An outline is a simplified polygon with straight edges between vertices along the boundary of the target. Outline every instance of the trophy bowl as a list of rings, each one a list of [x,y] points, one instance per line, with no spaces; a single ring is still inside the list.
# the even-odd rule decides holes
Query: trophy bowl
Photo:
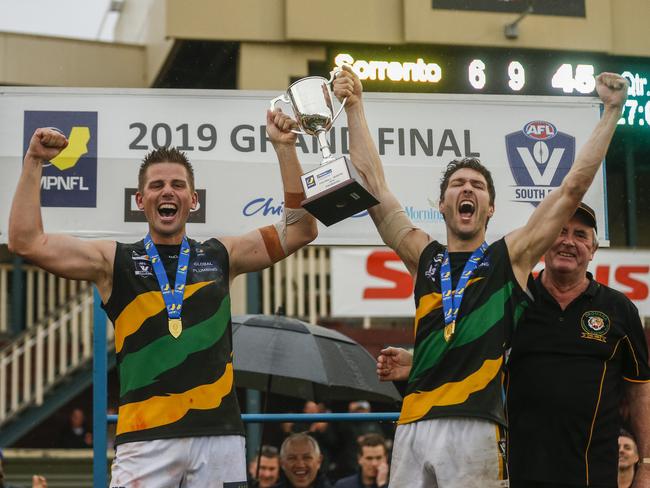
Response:
[[[327,137],[327,133],[344,108],[346,100],[342,102],[338,111],[334,113],[333,105],[332,82],[340,70],[340,67],[332,73],[330,80],[317,76],[304,77],[290,85],[286,92],[271,101],[271,110],[275,110],[277,103],[282,102],[291,105],[299,130],[291,129],[294,133],[312,136],[317,138],[323,159],[319,167],[302,175],[301,180],[306,199],[300,204],[325,225],[329,226],[379,203],[377,199],[367,190],[355,168],[345,156],[337,157],[332,154]]]

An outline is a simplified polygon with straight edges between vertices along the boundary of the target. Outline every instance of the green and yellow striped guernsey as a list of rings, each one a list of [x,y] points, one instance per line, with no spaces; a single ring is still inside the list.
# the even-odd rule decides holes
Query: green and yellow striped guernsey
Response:
[[[167,314],[157,280],[142,241],[132,244],[117,244],[111,297],[103,307],[114,325],[119,383],[119,405],[116,444],[135,441],[210,435],[244,435],[233,380],[231,313],[230,309],[228,253],[221,242],[215,239],[200,243],[190,239],[190,263],[184,296],[182,313],[183,331],[177,339],[169,333]],[[174,282],[180,246],[156,245],[170,281]]]
[[[415,344],[413,363],[399,421],[400,424],[441,417],[480,417],[505,425],[503,404],[502,371],[505,350],[510,341],[513,329],[528,303],[528,298],[515,279],[504,239],[500,239],[488,247],[482,260],[467,285],[459,311],[454,335],[448,343],[443,335],[444,323],[440,282],[440,267],[445,247],[437,241],[431,242],[421,253],[414,293],[416,311],[414,328]],[[450,253],[453,290],[471,253],[455,253]]]

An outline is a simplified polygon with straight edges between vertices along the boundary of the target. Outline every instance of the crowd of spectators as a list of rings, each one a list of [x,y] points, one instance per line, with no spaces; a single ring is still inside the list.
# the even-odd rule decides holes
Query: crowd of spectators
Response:
[[[299,423],[283,423],[284,439],[280,446],[263,445],[258,455],[249,464],[249,486],[257,488],[388,488],[389,468],[393,424],[373,422],[344,422],[334,423],[316,422],[311,424]],[[634,436],[624,429],[619,436],[619,464],[618,488],[631,488],[639,458]],[[348,412],[353,413],[371,412],[370,404],[366,401],[349,402]],[[304,404],[303,413],[324,413],[329,411],[324,405],[309,401]]]

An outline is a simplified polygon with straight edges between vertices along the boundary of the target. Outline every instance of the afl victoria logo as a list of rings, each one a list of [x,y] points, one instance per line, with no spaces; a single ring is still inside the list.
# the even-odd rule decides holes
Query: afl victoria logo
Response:
[[[505,139],[508,161],[515,183],[513,201],[526,202],[536,206],[550,191],[559,186],[563,179],[569,171],[575,157],[575,138],[570,135],[560,132],[553,123],[542,120],[533,120],[524,125],[522,130],[507,135]]]

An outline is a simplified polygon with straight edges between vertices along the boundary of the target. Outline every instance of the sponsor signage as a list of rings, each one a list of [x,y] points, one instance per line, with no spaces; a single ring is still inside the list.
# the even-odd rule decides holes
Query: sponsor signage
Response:
[[[331,275],[332,315],[340,317],[414,317],[415,305],[413,299],[413,280],[398,256],[391,250],[385,247],[377,248],[364,247],[352,248],[333,248],[330,255],[331,261]],[[650,251],[609,249],[598,249],[589,268],[596,280],[624,293],[637,307],[641,316],[650,317]],[[587,333],[597,335],[607,324],[599,319],[598,314],[592,314],[583,321],[583,327]],[[436,270],[436,263],[432,263],[431,269]],[[543,262],[535,270],[543,269]]]
[[[84,237],[137,241],[147,232],[144,216],[135,205],[133,198],[142,157],[153,149],[172,145],[185,152],[193,165],[200,206],[189,219],[188,235],[197,240],[239,234],[275,223],[282,215],[284,202],[278,160],[266,134],[265,113],[273,93],[233,91],[60,89],[0,87],[0,164],[3,176],[0,182],[0,243],[6,242],[9,210],[29,141],[36,127],[59,127],[71,140],[69,148],[45,165],[42,183],[43,220],[49,232],[62,232]],[[501,96],[367,93],[364,97],[371,134],[377,146],[390,187],[415,225],[442,239],[446,228],[438,208],[440,175],[451,160],[466,157],[479,157],[492,173],[496,188],[496,213],[488,226],[488,239],[493,240],[526,223],[537,201],[558,185],[600,117],[599,104],[593,99]],[[382,245],[367,211],[329,227],[319,226],[318,245]],[[321,157],[316,138],[299,136],[295,147],[305,173],[315,170],[314,180],[305,186],[322,184],[331,176],[318,169]],[[604,170],[598,174],[585,200],[596,212],[601,238],[607,243]],[[344,114],[328,134],[334,154],[349,155],[349,135]]]
[[[138,208],[136,203],[135,196],[138,188],[124,188],[124,222],[146,222],[146,218],[143,211]],[[196,189],[198,197],[198,204],[196,209],[190,212],[188,219],[188,223],[206,223],[206,189]]]
[[[41,206],[46,207],[96,207],[97,183],[97,139],[98,133],[97,112],[67,111],[24,111],[23,156],[26,152],[35,129],[42,127],[55,127],[65,134],[70,143],[54,160],[44,162],[41,180]]]

